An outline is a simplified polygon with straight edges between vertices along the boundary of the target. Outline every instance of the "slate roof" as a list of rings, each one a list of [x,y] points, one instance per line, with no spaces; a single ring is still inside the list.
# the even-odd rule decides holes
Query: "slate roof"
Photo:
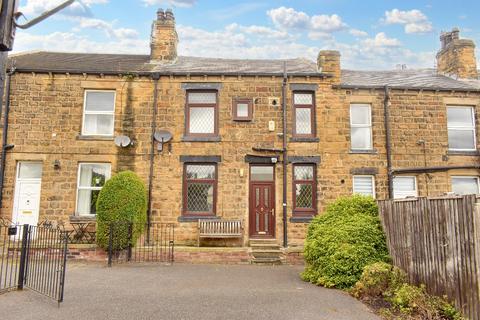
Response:
[[[104,54],[47,52],[42,50],[11,55],[9,59],[9,67],[14,63],[18,71],[28,72],[97,73],[112,74],[131,73],[148,74],[155,72],[173,74],[210,75],[214,74],[253,75],[282,75],[284,62],[286,62],[287,73],[291,75],[301,75],[324,76],[326,74],[319,73],[315,62],[305,59],[267,60],[229,59],[190,57],[180,56],[174,64],[164,65],[150,63],[148,55]],[[410,69],[406,70],[372,71],[342,70],[341,87],[346,88],[381,88],[388,84],[391,88],[410,89],[424,89],[470,91],[480,90],[480,80],[460,80],[437,74],[434,69]]]
[[[480,80],[459,80],[443,75],[437,73],[435,69],[408,69],[406,70],[378,71],[372,71],[342,70],[342,82],[341,87],[352,87],[363,88],[361,87],[374,88],[383,87],[387,85],[392,88],[411,89],[465,90],[476,90],[480,89]]]

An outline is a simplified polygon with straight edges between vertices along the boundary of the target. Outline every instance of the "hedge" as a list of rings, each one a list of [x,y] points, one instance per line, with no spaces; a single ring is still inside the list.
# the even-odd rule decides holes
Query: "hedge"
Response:
[[[96,206],[97,212],[97,218],[96,239],[98,246],[107,249],[109,241],[110,224],[114,226],[113,233],[113,249],[118,250],[126,248],[129,243],[129,231],[130,225],[132,235],[130,241],[131,245],[135,245],[136,241],[143,231],[146,223],[147,199],[147,194],[145,186],[142,180],[133,171],[124,171],[115,175],[109,180],[105,184],[99,194]]]

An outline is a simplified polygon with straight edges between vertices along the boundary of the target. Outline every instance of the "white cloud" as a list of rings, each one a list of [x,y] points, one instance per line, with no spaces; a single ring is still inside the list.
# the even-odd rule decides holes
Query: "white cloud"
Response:
[[[26,5],[19,7],[19,11],[23,13],[26,17],[30,19],[35,17],[46,11],[50,10],[54,8],[66,0],[27,0]],[[83,16],[88,17],[92,16],[90,9],[91,5],[101,4],[105,4],[109,2],[109,0],[82,0],[81,2],[77,1],[72,4],[66,8],[60,11],[59,14],[71,16]]]
[[[308,30],[312,40],[313,39],[323,38],[325,33],[331,33],[343,30],[347,28],[347,24],[342,21],[341,17],[335,14],[331,15],[316,15],[310,16],[303,12],[290,8],[282,7],[270,10],[267,13],[276,27],[282,30]]]
[[[393,9],[393,10],[385,12],[385,16],[384,21],[387,24],[397,24],[404,25],[404,29],[406,33],[424,33],[431,32],[433,29],[432,24],[429,20],[426,15],[419,10],[415,9],[408,11],[402,11],[397,9]]]
[[[32,50],[39,50],[77,52],[110,53],[149,54],[148,40],[142,39],[131,39],[127,38],[115,39],[108,41],[95,41],[88,38],[72,32],[56,32],[45,35],[36,35],[26,32],[19,32],[16,36],[14,51],[17,52]]]
[[[176,7],[191,7],[196,4],[197,0],[142,0],[144,4],[148,6],[159,5],[164,5]]]
[[[278,8],[267,11],[267,15],[270,17],[275,26],[282,29],[306,29],[310,27],[310,17],[306,13],[299,11],[294,10],[296,9],[291,8],[287,8],[282,6]]]
[[[401,43],[398,39],[394,38],[388,38],[384,32],[381,32],[376,34],[375,38],[369,38],[364,40],[363,43],[369,45],[369,46],[380,47],[398,47],[402,44]]]
[[[133,39],[137,38],[139,34],[136,30],[132,29],[124,28],[115,28],[113,23],[102,20],[101,19],[87,18],[81,17],[77,19],[79,23],[77,29],[87,28],[100,30],[105,32],[106,35],[110,38],[122,39],[123,38],[129,39]]]
[[[356,37],[364,37],[368,36],[368,33],[364,31],[356,29],[351,29],[350,28],[349,33],[352,35]]]
[[[317,31],[332,32],[339,31],[345,29],[347,26],[342,20],[340,16],[334,14],[330,16],[326,15],[318,15],[312,16],[311,21],[312,28]]]

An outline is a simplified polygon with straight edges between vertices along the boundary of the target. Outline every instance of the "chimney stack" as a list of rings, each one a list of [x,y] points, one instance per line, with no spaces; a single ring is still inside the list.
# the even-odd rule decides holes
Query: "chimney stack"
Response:
[[[475,53],[475,45],[472,40],[464,39],[460,39],[460,32],[458,28],[453,28],[451,32],[442,32],[440,36],[441,48],[436,56],[437,60],[437,68],[439,73],[459,78],[472,79],[477,79],[478,77]]]
[[[339,51],[333,50],[321,50],[318,55],[317,62],[317,68],[319,72],[329,74],[333,76],[334,82],[340,82],[341,73],[340,56]]]
[[[150,45],[151,49],[150,58],[151,62],[168,64],[176,62],[177,56],[177,52],[178,36],[175,27],[175,19],[172,10],[168,9],[164,12],[162,8],[157,11],[157,19],[153,22],[152,26],[151,41]]]

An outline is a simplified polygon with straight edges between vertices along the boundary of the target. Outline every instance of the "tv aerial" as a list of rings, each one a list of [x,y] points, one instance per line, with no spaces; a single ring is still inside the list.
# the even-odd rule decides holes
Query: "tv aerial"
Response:
[[[127,136],[121,135],[116,137],[115,137],[114,141],[116,146],[124,148],[130,146],[132,143],[131,139]]]
[[[154,137],[155,141],[159,142],[157,149],[159,152],[163,151],[163,145],[164,143],[168,143],[172,138],[172,134],[169,131],[165,130],[156,130],[154,133]]]

